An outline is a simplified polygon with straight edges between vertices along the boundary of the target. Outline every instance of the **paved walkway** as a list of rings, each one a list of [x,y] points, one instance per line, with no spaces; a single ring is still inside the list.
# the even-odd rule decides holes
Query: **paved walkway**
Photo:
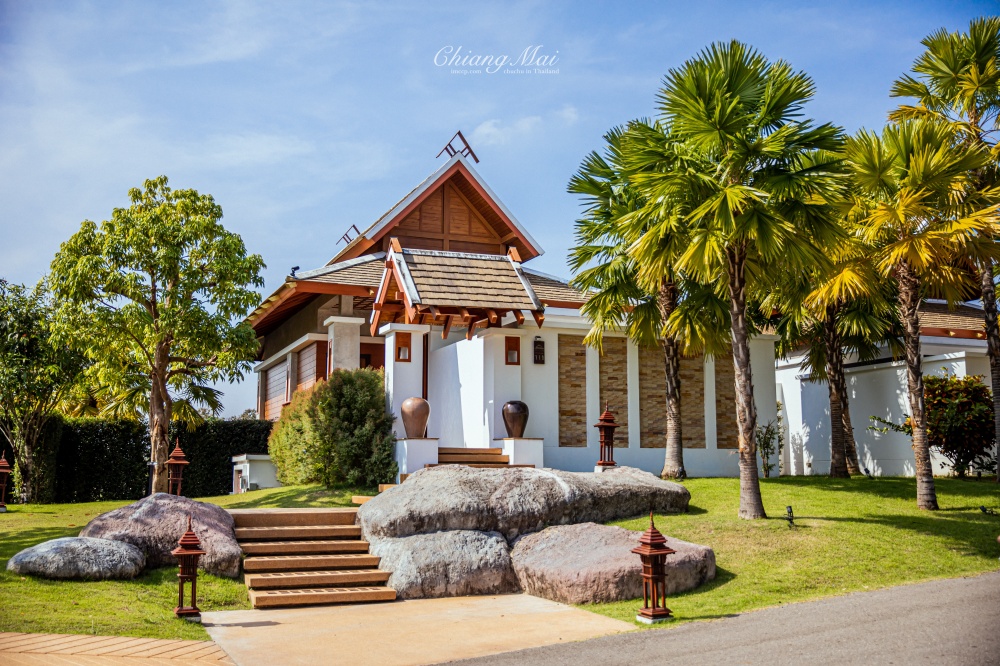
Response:
[[[0,666],[187,666],[232,665],[233,663],[218,645],[210,641],[177,640],[81,635],[10,633],[0,632]]]
[[[271,665],[359,664],[386,666],[429,664],[563,642],[577,641],[635,629],[633,625],[532,596],[510,595],[409,600],[387,603],[270,610],[203,612],[204,625],[210,635],[240,666]]]
[[[717,621],[685,624],[674,628],[613,636],[567,645],[556,645],[459,662],[466,666],[602,665],[667,663],[672,666],[687,664],[765,664],[784,665],[917,664],[990,666],[1000,664],[1000,572],[969,578],[949,579],[772,608]]]

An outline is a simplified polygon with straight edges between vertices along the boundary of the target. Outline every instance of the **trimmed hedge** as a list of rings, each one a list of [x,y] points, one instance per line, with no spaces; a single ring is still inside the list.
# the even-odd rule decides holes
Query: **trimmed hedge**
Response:
[[[145,423],[123,420],[109,420],[94,418],[64,419],[56,459],[55,478],[47,479],[54,487],[55,502],[68,503],[140,498],[146,494],[150,447],[148,429]]]
[[[185,469],[182,485],[182,494],[188,497],[205,497],[229,494],[232,490],[232,456],[244,454],[268,454],[268,440],[272,427],[271,421],[243,419],[239,420],[210,419],[193,431],[189,431],[180,423],[171,424],[171,451],[178,436],[181,447],[190,464]]]
[[[148,485],[150,443],[147,423],[141,422],[119,421],[96,418],[63,418],[56,416],[49,421],[39,442],[36,467],[46,470],[40,477],[39,496],[45,502],[69,503],[114,500],[134,500],[145,496]],[[267,442],[272,425],[269,421],[210,419],[193,431],[188,431],[182,423],[171,423],[171,443],[178,438],[190,464],[185,468],[182,493],[189,497],[225,495],[232,491],[232,456],[248,453],[252,454],[267,453]],[[12,461],[11,449],[5,439],[0,438],[8,460]],[[9,487],[7,503],[17,496]]]

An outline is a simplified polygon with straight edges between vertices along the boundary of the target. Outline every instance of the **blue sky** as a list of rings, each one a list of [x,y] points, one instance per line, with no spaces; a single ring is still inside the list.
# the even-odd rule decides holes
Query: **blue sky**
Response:
[[[337,240],[352,223],[363,229],[440,164],[434,157],[457,129],[463,130],[481,159],[478,170],[547,252],[531,264],[546,272],[567,276],[566,258],[579,205],[565,190],[569,177],[607,129],[635,117],[655,115],[654,96],[664,73],[715,40],[740,39],[813,75],[818,89],[806,115],[852,129],[881,126],[890,107],[889,86],[920,52],[919,39],[937,28],[963,29],[974,16],[997,11],[994,2],[523,2],[515,3],[104,2],[0,1],[0,277],[31,284],[46,272],[54,252],[86,219],[103,220],[145,179],[166,173],[173,187],[191,187],[213,195],[225,211],[224,223],[265,259],[268,293],[281,282],[291,266],[319,267],[337,252]],[[556,60],[551,73],[456,73],[435,56],[447,47],[467,55],[516,57],[529,46]],[[254,386],[226,386],[226,412],[235,414],[254,404]]]

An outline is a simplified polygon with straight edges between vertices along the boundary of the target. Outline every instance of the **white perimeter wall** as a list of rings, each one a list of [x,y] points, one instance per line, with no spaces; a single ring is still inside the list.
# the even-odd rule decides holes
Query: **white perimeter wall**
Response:
[[[912,476],[915,471],[910,437],[893,431],[882,433],[871,430],[873,415],[901,424],[909,414],[905,362],[895,361],[851,368],[846,371],[852,423],[861,464],[875,475],[898,476]],[[826,382],[809,382],[803,375],[797,360],[780,362],[775,377],[782,393],[786,417],[786,449],[783,462],[786,473],[799,475],[828,474],[830,466],[830,426],[828,389]],[[927,356],[923,360],[924,375],[942,374],[946,371],[959,376],[970,374],[988,374],[988,360],[975,350]],[[935,475],[948,473],[943,460],[932,452]]]

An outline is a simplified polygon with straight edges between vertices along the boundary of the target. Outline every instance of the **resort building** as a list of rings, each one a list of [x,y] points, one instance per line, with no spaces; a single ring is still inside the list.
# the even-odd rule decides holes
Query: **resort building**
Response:
[[[396,419],[397,457],[403,475],[429,464],[500,460],[504,463],[590,472],[598,459],[598,431],[593,426],[608,405],[620,427],[615,434],[616,462],[657,473],[662,469],[665,440],[665,383],[661,350],[639,348],[622,335],[607,335],[602,353],[582,343],[590,324],[579,312],[587,297],[563,280],[532,269],[531,264],[544,250],[483,180],[463,153],[457,153],[370,226],[358,231],[326,266],[293,274],[253,313],[250,320],[260,340],[258,411],[262,418],[277,419],[295,391],[306,389],[336,368],[384,367],[388,406],[398,418],[403,400],[423,396],[432,408],[425,438],[407,439],[400,418]],[[685,468],[693,476],[737,476],[738,466],[733,364],[730,357],[695,357],[682,360],[682,410]],[[774,336],[761,335],[750,341],[758,420],[763,424],[776,418]],[[508,401],[523,401],[531,412],[522,438],[508,439],[501,412]]]

